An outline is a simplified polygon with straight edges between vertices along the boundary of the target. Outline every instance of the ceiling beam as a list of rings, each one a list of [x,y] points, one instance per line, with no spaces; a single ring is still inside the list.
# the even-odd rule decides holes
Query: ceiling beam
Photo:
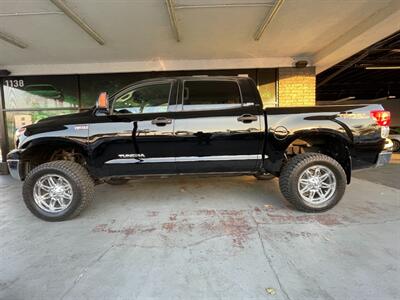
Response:
[[[62,0],[49,0],[57,7],[67,16],[74,22],[90,36],[100,45],[104,45],[105,43],[104,39],[89,25],[73,10]]]
[[[182,39],[180,38],[180,34],[177,22],[174,0],[165,0],[166,2],[167,7],[169,15],[171,28],[175,37],[178,43]]]
[[[264,18],[258,27],[254,35],[254,40],[257,41],[259,40],[269,24],[271,23],[273,19],[276,15],[283,4],[285,0],[276,0],[276,1],[272,7],[267,12]]]
[[[0,32],[0,39],[22,49],[24,49],[28,47],[28,45],[27,44],[12,36],[3,32]]]

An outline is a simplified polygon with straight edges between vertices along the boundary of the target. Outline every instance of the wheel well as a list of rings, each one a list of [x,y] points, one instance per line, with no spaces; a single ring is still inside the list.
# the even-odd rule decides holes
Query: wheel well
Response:
[[[85,149],[80,145],[68,142],[58,142],[49,142],[32,145],[25,150],[23,154],[23,159],[27,164],[27,172],[40,165],[44,163],[52,161],[61,160],[72,161],[78,163],[86,168],[87,162],[87,157]]]
[[[289,144],[285,151],[285,158],[286,160],[296,155],[309,152],[320,153],[329,156],[339,162],[339,163],[343,168],[346,174],[347,178],[347,182],[350,183],[351,173],[351,159],[348,142],[344,139],[334,135],[324,134],[316,134],[314,135],[310,135],[297,137],[296,139]]]

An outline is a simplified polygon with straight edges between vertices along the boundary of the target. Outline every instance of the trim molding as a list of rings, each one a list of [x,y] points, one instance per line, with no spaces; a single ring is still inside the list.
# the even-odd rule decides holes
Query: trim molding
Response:
[[[113,159],[105,162],[105,164],[119,164],[132,163],[136,164],[147,163],[167,163],[186,162],[190,162],[213,161],[219,161],[242,160],[257,160],[261,159],[261,154],[256,154],[254,155],[233,155],[211,156],[196,156],[174,157],[161,157],[138,159],[133,158],[125,159]]]

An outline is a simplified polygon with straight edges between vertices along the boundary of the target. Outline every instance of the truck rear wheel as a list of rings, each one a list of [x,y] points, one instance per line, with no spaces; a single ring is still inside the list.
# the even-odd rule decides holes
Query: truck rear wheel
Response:
[[[325,211],[333,207],[340,201],[344,194],[347,182],[345,173],[342,167],[337,161],[326,155],[315,153],[304,153],[296,156],[288,161],[288,162],[282,169],[279,181],[281,191],[285,198],[299,210],[307,212],[320,212]]]
[[[93,198],[94,194],[94,183],[92,179],[85,168],[75,162],[67,161],[54,161],[40,165],[31,171],[27,176],[23,185],[23,199],[28,209],[36,216],[47,221],[61,221],[74,218],[88,205]]]

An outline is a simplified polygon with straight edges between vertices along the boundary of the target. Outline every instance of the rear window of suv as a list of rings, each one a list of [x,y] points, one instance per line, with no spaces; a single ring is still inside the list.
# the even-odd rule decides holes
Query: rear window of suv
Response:
[[[211,81],[205,80],[193,81],[189,80],[184,82],[183,95],[184,110],[201,110],[224,109],[239,107],[241,106],[241,98],[239,88],[237,82],[233,81]]]

